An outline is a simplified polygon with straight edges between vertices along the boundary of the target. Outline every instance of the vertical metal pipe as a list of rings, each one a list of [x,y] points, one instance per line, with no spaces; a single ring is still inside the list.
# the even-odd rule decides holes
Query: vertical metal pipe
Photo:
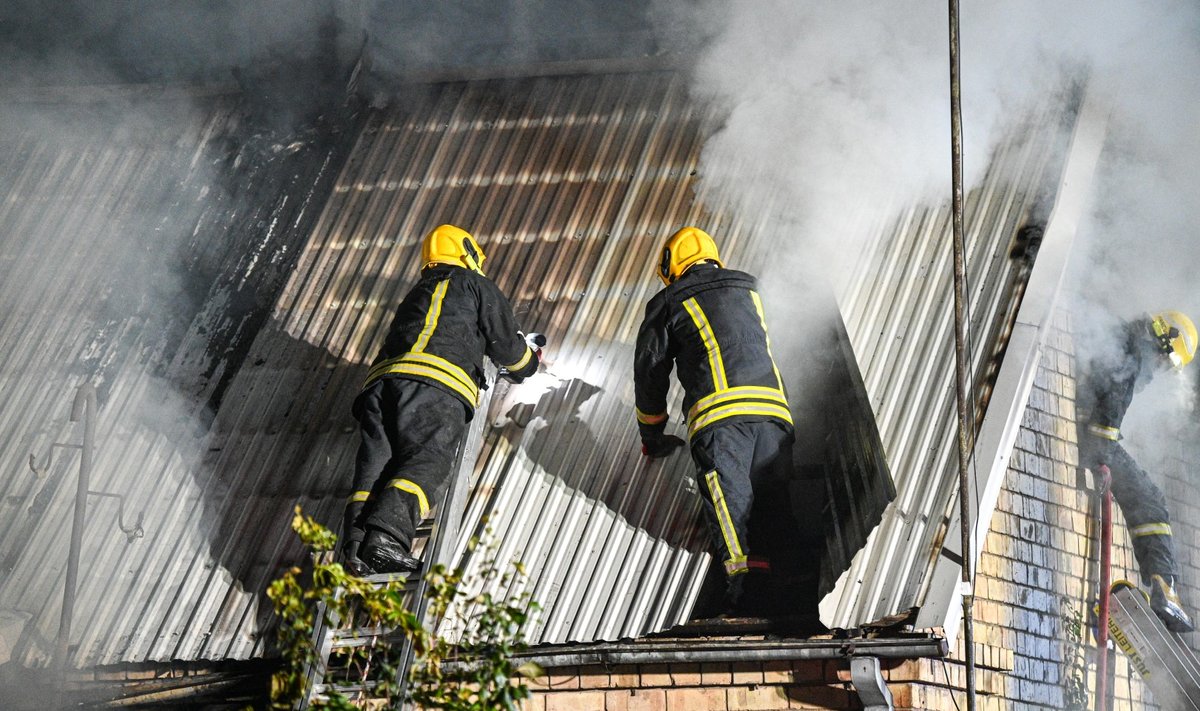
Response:
[[[1098,472],[1101,476],[1101,519],[1099,617],[1097,627],[1097,643],[1098,647],[1096,687],[1094,708],[1098,711],[1108,711],[1108,633],[1111,579],[1112,511],[1111,470],[1105,465],[1101,465]]]
[[[953,260],[956,384],[958,420],[959,495],[962,555],[962,599],[967,708],[971,711],[975,710],[975,675],[972,610],[973,600],[971,567],[973,562],[971,500],[968,476],[975,420],[967,397],[971,387],[968,378],[968,354],[965,346],[967,302],[965,270],[965,248],[963,223],[962,145],[961,99],[959,61],[959,10],[957,0],[949,0],[950,80],[951,110]]]
[[[89,381],[79,386],[72,406],[71,421],[78,422],[82,419],[84,423],[84,431],[80,464],[67,564],[63,602],[55,650],[55,663],[61,671],[68,667],[68,648],[74,609],[77,584],[80,551],[85,522],[87,498],[92,460],[95,421],[96,399],[95,389]]]

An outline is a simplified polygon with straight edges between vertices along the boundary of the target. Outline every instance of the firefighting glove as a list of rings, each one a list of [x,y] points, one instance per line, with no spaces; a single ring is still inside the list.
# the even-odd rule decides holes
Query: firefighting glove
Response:
[[[522,337],[536,359],[540,369],[543,357],[542,349],[547,344],[548,340],[544,334],[533,332],[527,334],[520,331],[517,332]],[[501,367],[498,372],[499,377],[518,385],[524,381],[524,377],[514,375],[505,368]]]
[[[642,438],[642,454],[652,458],[661,458],[670,455],[675,449],[684,445],[685,441],[675,435],[662,435],[655,438]]]
[[[522,334],[528,346],[536,353],[540,356],[540,350],[547,345],[548,341],[547,337],[543,334],[535,332],[531,332],[527,334]]]

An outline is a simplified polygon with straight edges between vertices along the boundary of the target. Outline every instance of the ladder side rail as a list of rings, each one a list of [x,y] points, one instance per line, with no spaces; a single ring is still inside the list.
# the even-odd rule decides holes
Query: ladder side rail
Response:
[[[488,406],[497,381],[495,366],[488,362],[485,367],[485,377],[493,386],[481,391],[481,399],[470,427],[459,446],[454,468],[439,506],[423,558],[428,561],[416,586],[414,609],[418,624],[425,627],[428,608],[427,590],[428,586],[427,573],[435,565],[441,564],[448,569],[454,568],[456,561],[451,560],[459,534],[466,503],[467,484],[473,471],[487,421]],[[400,699],[398,708],[407,708],[408,675],[414,660],[414,652],[412,644],[405,644],[401,660],[396,670],[396,681]],[[434,619],[428,627],[436,634],[441,621]]]
[[[1129,647],[1139,655],[1140,668],[1157,702],[1164,708],[1200,711],[1200,685],[1186,661],[1186,654],[1180,652],[1183,642],[1161,624],[1137,591],[1123,588],[1112,595],[1114,618]]]
[[[312,638],[312,644],[315,655],[306,667],[305,692],[295,707],[299,711],[307,711],[317,695],[318,689],[323,688],[324,680],[333,646],[333,637],[341,622],[336,611],[328,610],[325,602],[319,601],[314,612],[314,628]],[[340,587],[334,595],[340,598],[341,592]],[[331,619],[326,623],[327,614]]]

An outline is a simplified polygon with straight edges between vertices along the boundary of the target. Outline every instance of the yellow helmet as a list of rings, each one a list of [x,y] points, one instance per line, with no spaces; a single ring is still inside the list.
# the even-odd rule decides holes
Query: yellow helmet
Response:
[[[1197,349],[1197,330],[1193,322],[1183,313],[1176,311],[1165,311],[1153,315],[1151,319],[1151,329],[1158,342],[1163,353],[1167,355],[1175,367],[1181,368],[1191,362]]]
[[[662,250],[660,263],[657,270],[658,277],[667,285],[679,278],[686,270],[698,262],[706,260],[713,261],[723,267],[715,242],[709,234],[698,228],[689,226],[679,230],[668,239]]]
[[[475,239],[466,231],[453,225],[443,224],[432,230],[425,238],[422,244],[421,256],[423,267],[427,267],[432,264],[446,264],[464,267],[483,276],[482,267],[486,257]]]

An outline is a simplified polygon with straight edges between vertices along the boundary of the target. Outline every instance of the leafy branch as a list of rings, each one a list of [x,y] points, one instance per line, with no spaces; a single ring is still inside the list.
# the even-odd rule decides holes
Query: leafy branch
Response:
[[[483,573],[469,579],[438,564],[427,573],[428,617],[436,626],[428,630],[406,606],[404,579],[378,584],[352,575],[332,559],[338,537],[297,508],[291,525],[314,558],[309,575],[296,566],[271,583],[267,592],[279,619],[278,642],[283,664],[272,680],[271,701],[273,709],[289,709],[308,692],[307,670],[318,659],[312,634],[319,609],[327,626],[337,626],[339,620],[352,622],[354,627],[379,628],[384,634],[374,635],[369,643],[346,649],[336,668],[342,677],[360,688],[353,699],[332,691],[313,702],[313,708],[346,709],[396,707],[405,699],[394,680],[404,646],[398,639],[411,643],[415,659],[409,674],[408,698],[423,708],[450,711],[514,711],[517,702],[531,695],[523,680],[544,673],[535,663],[516,665],[511,658],[528,647],[522,630],[539,608],[527,592],[513,597],[498,597],[485,588],[507,590],[524,582],[525,569],[515,561],[508,572],[500,572],[493,546],[487,547]],[[457,643],[437,635],[436,622],[444,618],[464,621]],[[468,544],[473,551],[481,544],[476,538]]]

